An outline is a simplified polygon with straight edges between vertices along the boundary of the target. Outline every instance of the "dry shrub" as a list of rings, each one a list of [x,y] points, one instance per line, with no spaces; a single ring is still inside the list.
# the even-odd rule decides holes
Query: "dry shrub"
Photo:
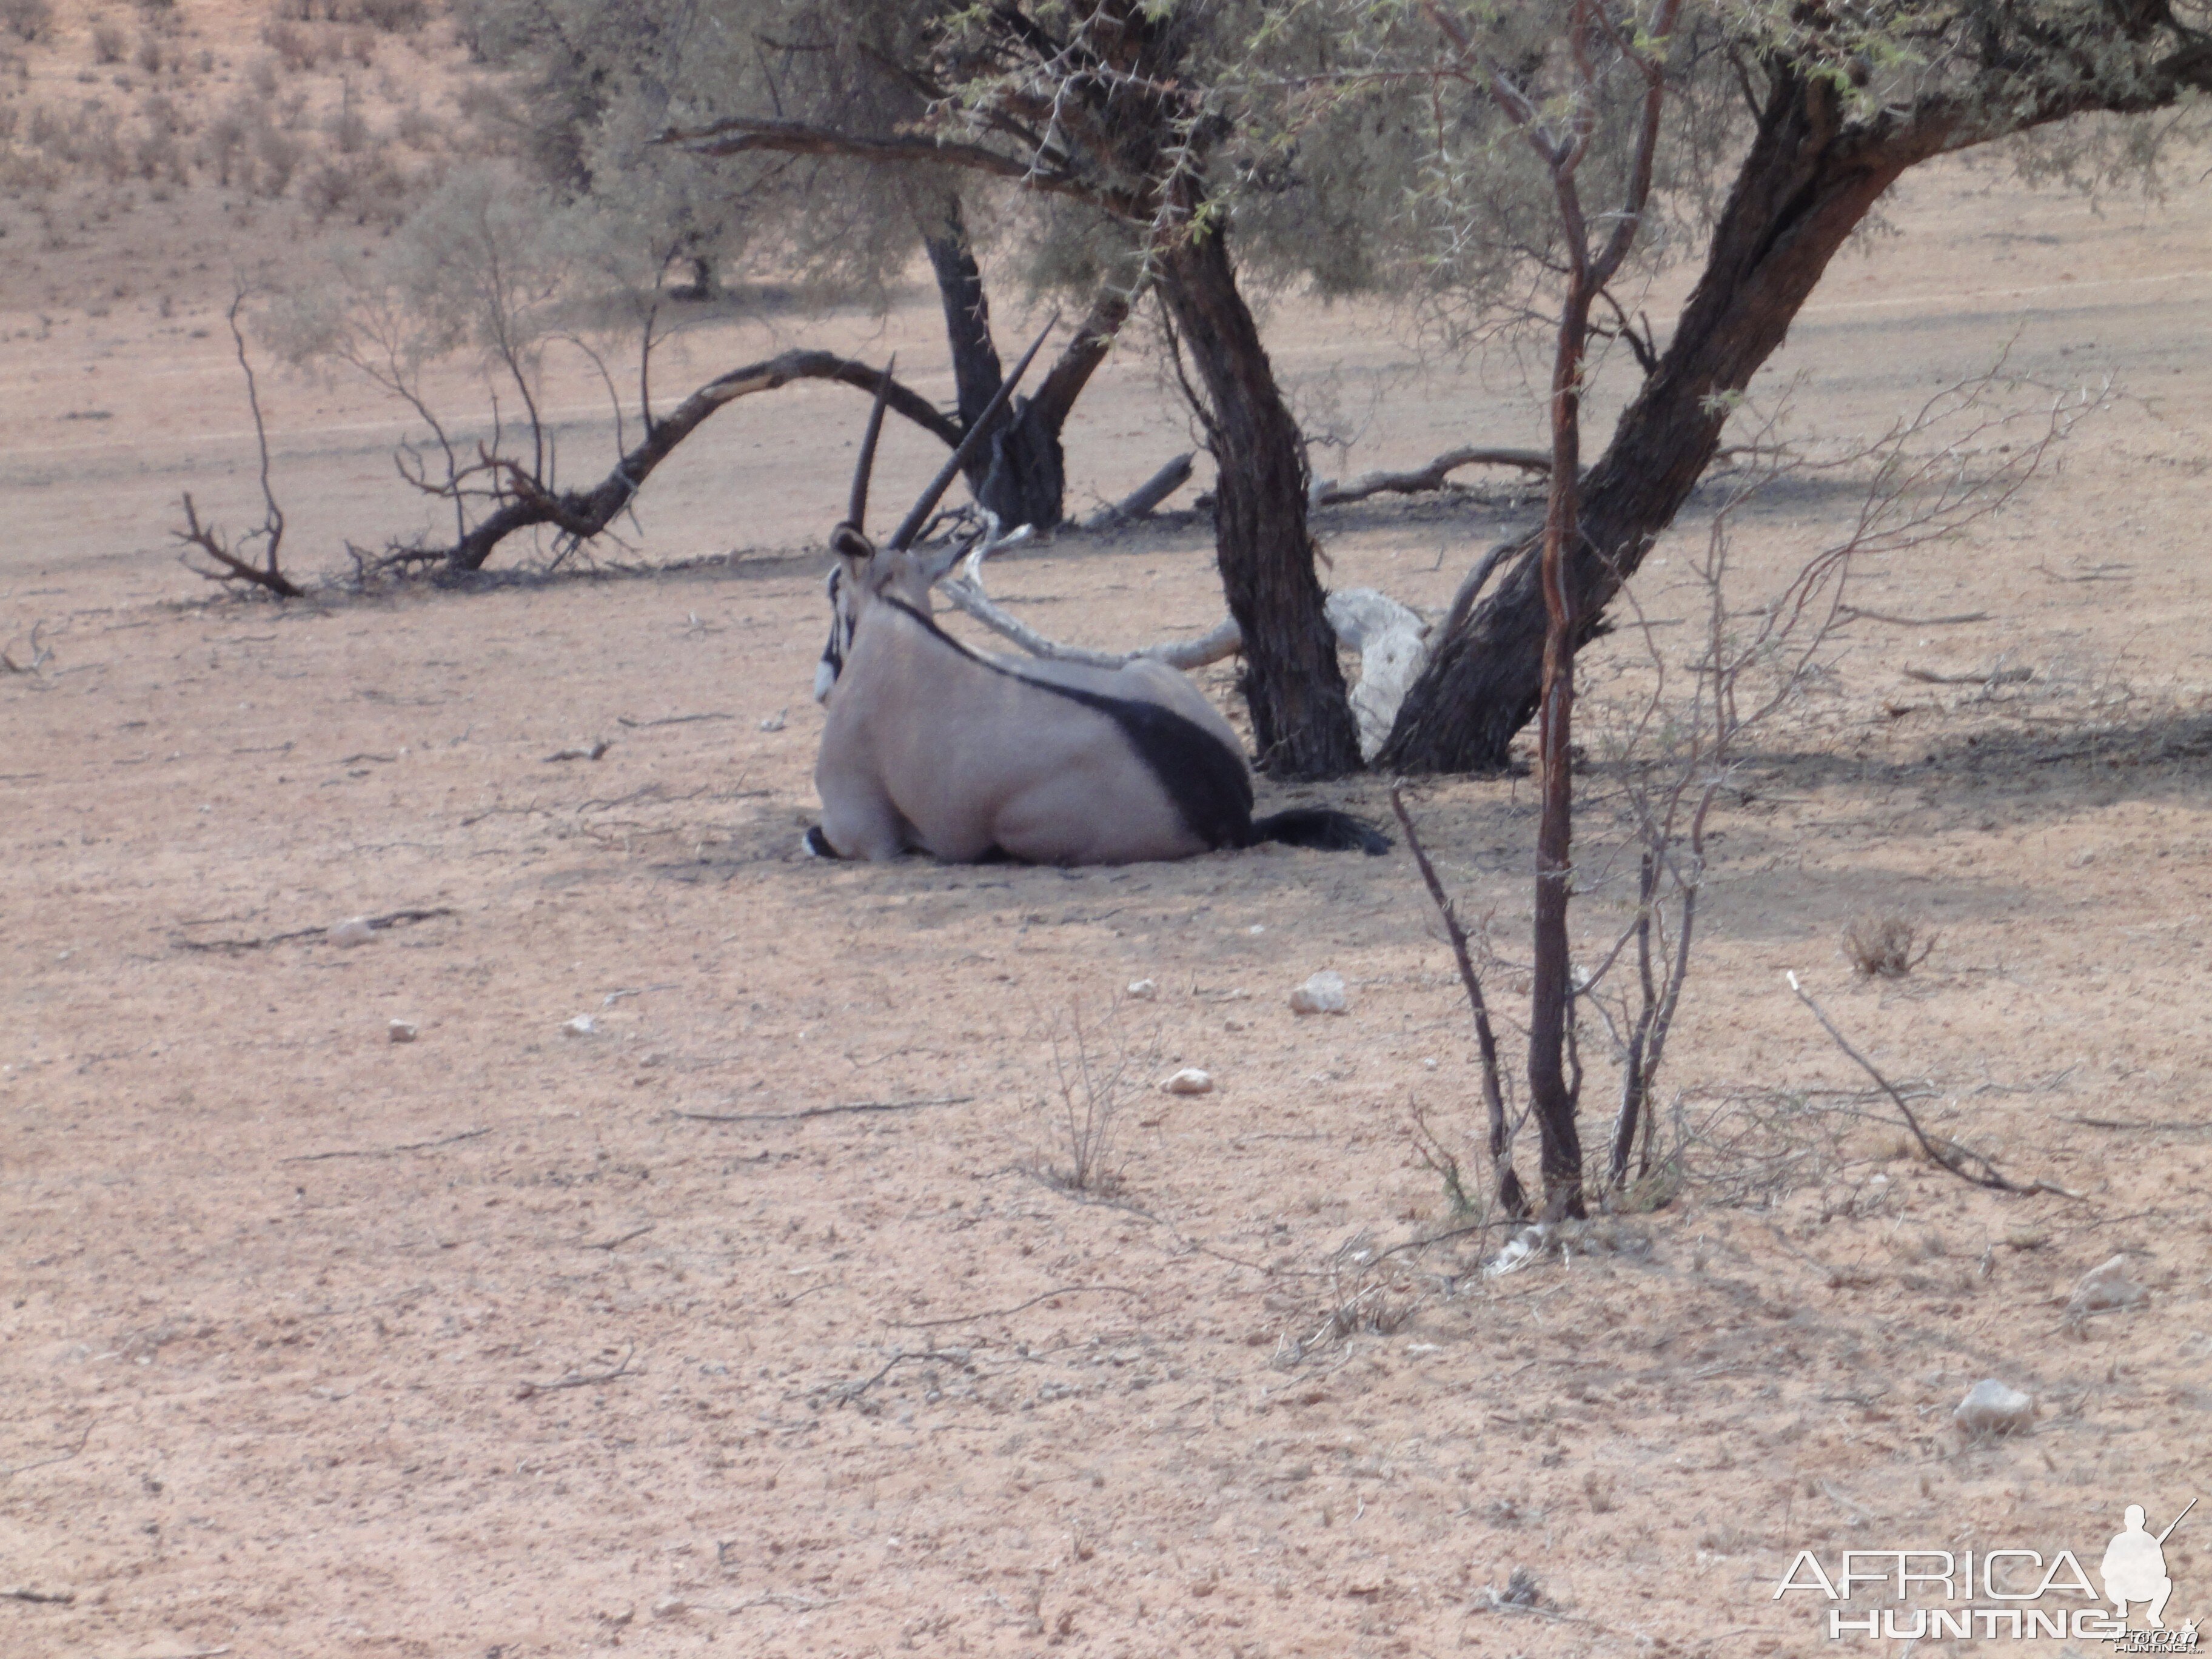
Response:
[[[300,141],[272,125],[264,125],[252,135],[252,153],[258,170],[253,186],[258,193],[271,198],[283,194],[305,156],[305,148]]]
[[[0,24],[26,42],[33,42],[41,38],[51,27],[52,14],[51,0],[0,0]]]
[[[301,198],[319,224],[332,217],[349,216],[356,223],[395,228],[405,217],[411,185],[409,178],[380,153],[325,162],[315,168],[302,185]]]
[[[94,25],[91,34],[95,62],[102,66],[123,62],[128,47],[128,39],[123,28],[112,21],[102,21]]]
[[[386,33],[410,32],[422,27],[428,20],[428,0],[356,0],[353,10],[362,21]]]
[[[1320,1305],[1305,1310],[1298,1328],[1281,1330],[1270,1365],[1285,1371],[1358,1334],[1390,1334],[1404,1328],[1431,1291],[1401,1259],[1376,1248],[1369,1235],[1364,1231],[1334,1251],[1326,1262]]]
[[[1121,1143],[1127,1108],[1144,1089],[1158,1056],[1157,1040],[1140,1050],[1132,1045],[1117,1004],[1103,1025],[1085,1023],[1079,1008],[1073,1008],[1048,1032],[1056,1099],[1041,1099],[1036,1109],[1051,1151],[1034,1165],[1036,1175],[1066,1190],[1109,1195],[1121,1189],[1123,1153]]]
[[[419,151],[428,152],[444,148],[447,137],[444,125],[419,105],[410,103],[401,109],[396,118],[393,136],[398,142]]]
[[[174,131],[156,124],[137,137],[131,144],[131,169],[140,179],[180,188],[189,184],[189,169],[185,155]]]
[[[360,110],[349,85],[339,107],[326,117],[323,125],[325,132],[341,155],[354,155],[367,149],[374,136],[370,125]]]
[[[280,16],[264,25],[262,38],[288,73],[301,73],[314,70],[321,62],[325,43],[319,33]]]
[[[275,98],[280,83],[279,65],[274,58],[265,56],[256,60],[248,71],[249,82],[254,92],[264,100]]]
[[[25,131],[27,143],[63,170],[96,175],[112,184],[121,184],[133,171],[131,159],[125,148],[114,114],[102,100],[88,99],[72,112],[44,102],[32,106]]]
[[[1844,928],[1841,943],[1842,953],[1861,976],[1895,978],[1904,977],[1931,952],[1936,937],[1931,933],[1923,939],[1916,924],[1896,914],[1874,914],[1856,918]]]

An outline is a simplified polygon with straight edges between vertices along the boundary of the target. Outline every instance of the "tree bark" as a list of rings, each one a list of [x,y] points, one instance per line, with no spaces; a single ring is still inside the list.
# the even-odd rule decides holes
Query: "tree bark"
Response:
[[[1222,225],[1194,229],[1165,252],[1159,280],[1163,298],[1197,367],[1209,407],[1202,411],[1218,467],[1215,517],[1218,561],[1231,613],[1243,631],[1247,664],[1246,695],[1262,769],[1281,778],[1322,779],[1359,770],[1362,764],[1357,732],[1315,563],[1307,518],[1308,474],[1297,424],[1285,404],[1254,319],[1238,289]]]
[[[1571,831],[1574,793],[1571,745],[1576,647],[1581,635],[1579,596],[1569,573],[1568,550],[1577,544],[1580,389],[1593,296],[1578,261],[1561,305],[1551,398],[1551,481],[1539,568],[1544,616],[1540,702],[1540,806],[1532,933],[1531,1012],[1528,1056],[1531,1109],[1540,1127],[1540,1172],[1546,1219],[1583,1216],[1583,1158],[1577,1123],[1578,1087],[1567,1075],[1566,1045],[1575,1011],[1567,920],[1572,892]]]
[[[1102,291],[1074,337],[1030,398],[1016,398],[964,471],[970,491],[1008,530],[1027,524],[1044,532],[1056,527],[1065,516],[1065,461],[1060,431],[1091,374],[1103,360],[1128,312],[1128,301],[1119,294]],[[986,291],[957,194],[949,196],[941,220],[925,228],[923,239],[939,290],[954,374],[960,423],[964,429],[976,419],[998,390],[1004,371],[994,342]]]
[[[1704,270],[1658,366],[1620,420],[1609,447],[1582,480],[1581,533],[1569,562],[1578,617],[1578,647],[1600,629],[1603,611],[1680,509],[1718,448],[1730,394],[1741,391],[1777,349],[1836,252],[1889,185],[1907,168],[1942,151],[1958,122],[1950,110],[1847,128],[1834,88],[1777,65],[1755,137],[1714,234]],[[1496,770],[1505,765],[1510,741],[1535,712],[1541,688],[1545,617],[1537,533],[1527,538],[1505,579],[1461,626],[1437,642],[1427,669],[1407,696],[1376,766],[1404,774]]]

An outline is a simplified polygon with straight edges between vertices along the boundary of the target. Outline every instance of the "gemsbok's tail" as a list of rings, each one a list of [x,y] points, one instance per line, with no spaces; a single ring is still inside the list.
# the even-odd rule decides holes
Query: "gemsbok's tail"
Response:
[[[1395,843],[1374,824],[1352,814],[1332,808],[1293,808],[1252,821],[1248,845],[1268,841],[1324,851],[1360,851],[1372,857],[1388,853]]]

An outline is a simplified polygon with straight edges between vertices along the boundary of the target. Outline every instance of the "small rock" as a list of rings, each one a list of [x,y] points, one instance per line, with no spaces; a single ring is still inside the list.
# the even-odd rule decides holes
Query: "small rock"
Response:
[[[394,1018],[388,1021],[387,1034],[389,1041],[394,1043],[411,1043],[417,1040],[419,1027],[412,1022]]]
[[[345,921],[331,927],[326,936],[328,942],[335,945],[344,947],[356,946],[373,942],[376,932],[367,916],[358,916]]]
[[[1186,1067],[1176,1072],[1159,1085],[1163,1091],[1176,1095],[1199,1095],[1211,1092],[1214,1086],[1213,1079],[1206,1071],[1194,1067]]]
[[[1133,981],[1127,986],[1126,994],[1131,999],[1139,1000],[1156,1000],[1158,994],[1157,982],[1147,978]]]
[[[656,1599],[651,1607],[652,1616],[656,1619],[667,1619],[683,1614],[689,1611],[690,1604],[682,1596],[673,1594],[666,1594]]]
[[[1314,975],[1291,993],[1290,1005],[1293,1012],[1299,1014],[1341,1013],[1346,1011],[1347,1002],[1345,981],[1340,974],[1333,970],[1322,970]]]
[[[758,729],[764,732],[781,732],[787,726],[787,709],[781,708],[773,714],[759,721]]]
[[[1990,1377],[1976,1382],[1954,1411],[1954,1422],[1971,1433],[2001,1435],[2023,1429],[2033,1420],[2034,1404],[2033,1397]]]
[[[598,1034],[599,1029],[595,1020],[590,1015],[579,1015],[564,1023],[560,1029],[564,1036],[574,1037],[588,1036]]]
[[[1524,1566],[1516,1566],[1510,1575],[1507,1587],[1502,1594],[1493,1589],[1490,1593],[1494,1604],[1532,1607],[1538,1605],[1543,1599],[1534,1574]]]
[[[548,763],[580,760],[597,762],[613,747],[611,739],[597,739],[587,747],[569,747],[560,750],[544,757]]]
[[[2148,1300],[2148,1291],[2127,1276],[2128,1261],[2124,1255],[2117,1255],[2081,1278],[2068,1301],[2067,1312],[2075,1315],[2136,1307]]]

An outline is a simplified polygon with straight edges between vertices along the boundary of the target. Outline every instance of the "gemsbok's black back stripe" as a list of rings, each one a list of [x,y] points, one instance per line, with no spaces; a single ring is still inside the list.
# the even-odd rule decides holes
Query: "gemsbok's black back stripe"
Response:
[[[902,600],[885,595],[880,599],[916,622],[945,646],[986,670],[1098,711],[1114,720],[1164,789],[1186,826],[1210,848],[1242,848],[1249,844],[1254,800],[1249,775],[1241,757],[1200,725],[1170,709],[1137,700],[1120,698],[1030,678],[978,654],[945,632],[930,617]]]

